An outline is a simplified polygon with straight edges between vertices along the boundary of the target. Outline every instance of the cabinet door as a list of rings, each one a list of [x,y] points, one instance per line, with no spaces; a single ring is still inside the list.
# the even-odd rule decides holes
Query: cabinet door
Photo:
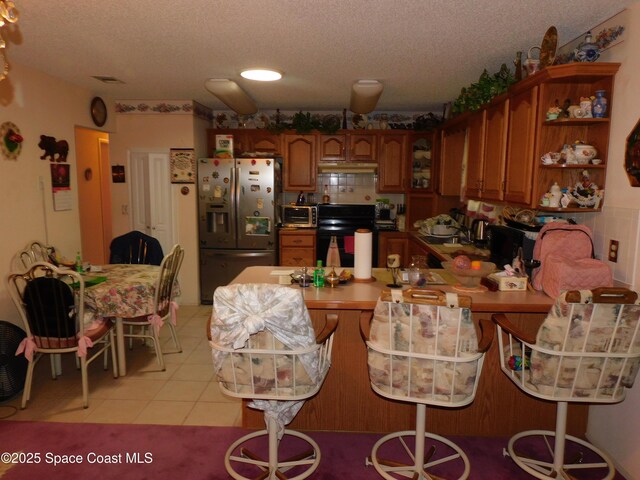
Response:
[[[412,134],[410,137],[410,148],[408,160],[408,171],[407,173],[411,189],[418,192],[433,191],[433,182],[436,178],[437,149],[435,141],[438,137],[434,131]]]
[[[319,151],[319,161],[321,162],[325,161],[330,162],[334,162],[345,161],[347,152],[346,145],[347,142],[346,135],[327,135],[321,134],[319,137],[319,143],[318,147]]]
[[[468,118],[467,125],[467,161],[465,191],[465,196],[478,199],[481,198],[483,174],[484,152],[485,125],[486,111],[484,109],[474,113]]]
[[[349,137],[349,153],[348,160],[351,161],[374,162],[377,160],[377,148],[377,138],[375,134],[351,134]]]
[[[306,135],[284,135],[283,141],[284,159],[284,190],[296,192],[301,191],[315,191],[316,187],[316,137],[312,134]]]
[[[510,102],[506,98],[504,101],[486,108],[485,129],[484,155],[482,179],[482,198],[501,201],[504,195],[504,178],[506,162],[507,133],[508,107]]]
[[[280,139],[280,135],[261,130],[257,130],[253,131],[247,131],[247,135],[248,151],[252,152],[281,153]]]
[[[403,193],[406,186],[406,160],[408,155],[407,146],[407,139],[406,135],[400,134],[384,134],[380,134],[378,166],[378,192],[385,193]]]
[[[507,157],[509,161],[506,170],[504,201],[529,205],[532,198],[533,167],[536,126],[536,118],[538,91],[538,85],[533,88],[511,96],[509,100],[508,123]]]
[[[407,235],[408,234],[396,232],[381,232],[378,239],[379,243],[377,265],[380,268],[385,268],[387,256],[391,254],[400,254],[400,266],[408,266],[409,262],[409,241]]]
[[[459,196],[461,192],[461,186],[462,168],[465,151],[466,129],[466,122],[461,122],[443,129],[441,137],[441,149],[439,175],[439,190],[440,195]]]

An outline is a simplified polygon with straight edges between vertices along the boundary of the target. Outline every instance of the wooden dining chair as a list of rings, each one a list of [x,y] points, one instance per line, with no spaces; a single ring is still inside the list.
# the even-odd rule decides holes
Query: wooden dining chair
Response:
[[[143,264],[160,265],[164,257],[161,245],[157,239],[137,230],[134,230],[113,239],[110,245],[110,258],[109,262],[112,264]]]
[[[6,278],[9,293],[23,321],[26,337],[21,343],[16,354],[24,353],[28,361],[28,365],[21,407],[25,408],[30,398],[34,367],[43,355],[54,355],[73,353],[77,355],[81,372],[83,407],[88,408],[88,381],[87,368],[90,363],[104,353],[104,368],[107,369],[107,351],[111,351],[114,378],[118,377],[113,324],[110,320],[104,319],[94,323],[87,329],[84,324],[84,281],[81,275],[68,269],[62,270],[51,264],[44,262],[35,262],[24,272],[12,272]],[[56,379],[56,372],[52,368],[52,377]]]
[[[166,369],[159,337],[161,326],[168,324],[175,347],[179,353],[182,349],[177,335],[176,326],[177,306],[174,300],[174,295],[177,278],[184,256],[184,249],[177,243],[163,259],[160,266],[160,272],[155,287],[153,311],[139,317],[123,319],[123,326],[129,327],[128,332],[124,334],[124,338],[135,338],[148,339],[153,343],[158,362],[162,370]]]

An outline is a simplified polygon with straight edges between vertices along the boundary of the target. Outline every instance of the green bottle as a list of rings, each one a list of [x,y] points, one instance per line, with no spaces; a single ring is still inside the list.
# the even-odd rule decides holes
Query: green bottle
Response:
[[[76,271],[80,273],[83,273],[83,270],[82,259],[79,251],[78,251],[76,256],[75,267]]]
[[[315,270],[314,271],[313,278],[314,286],[317,287],[323,287],[324,285],[325,276],[325,272],[323,268],[322,267],[322,260],[317,260],[317,266]]]

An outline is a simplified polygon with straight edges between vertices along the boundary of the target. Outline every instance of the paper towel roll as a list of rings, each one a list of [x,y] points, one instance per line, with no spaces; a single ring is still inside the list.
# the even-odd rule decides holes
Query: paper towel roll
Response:
[[[355,280],[369,280],[372,276],[372,232],[367,229],[359,229],[355,231],[354,246],[354,276]]]

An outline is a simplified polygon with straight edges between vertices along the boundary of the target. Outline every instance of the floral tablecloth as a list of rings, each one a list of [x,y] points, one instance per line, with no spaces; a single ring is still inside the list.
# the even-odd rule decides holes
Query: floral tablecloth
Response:
[[[115,317],[130,318],[152,313],[156,283],[160,270],[159,266],[151,265],[115,264],[102,266],[103,270],[86,274],[85,279],[87,280],[93,277],[107,277],[106,281],[93,286],[86,286],[85,291],[85,325],[101,317]],[[179,296],[179,289],[177,284],[174,288],[174,294]]]

